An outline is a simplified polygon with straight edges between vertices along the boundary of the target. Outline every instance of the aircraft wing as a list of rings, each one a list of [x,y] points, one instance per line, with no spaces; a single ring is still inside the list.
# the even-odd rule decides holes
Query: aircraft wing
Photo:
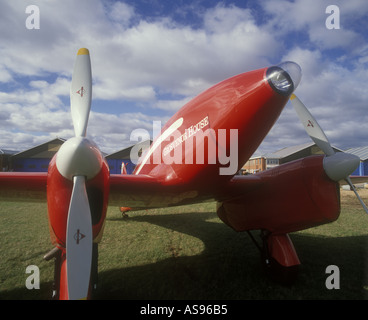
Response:
[[[162,180],[157,179],[148,175],[110,175],[110,188],[109,205],[130,207],[133,209],[156,208],[189,204],[198,203],[204,201],[216,200],[220,201],[231,198],[233,199],[243,194],[248,190],[255,188],[261,183],[261,179],[255,175],[243,176],[234,176],[227,184],[206,189],[196,188],[191,185],[182,184],[178,185],[171,185]]]
[[[171,188],[153,177],[145,175],[113,175],[110,176],[110,205],[115,205],[119,206],[126,205],[133,206],[137,208],[152,207],[154,202],[156,207],[159,200],[156,200],[157,195],[162,201],[168,195],[172,196],[176,192]],[[0,201],[26,201],[47,202],[47,172],[0,172]],[[166,204],[167,200],[163,202]]]
[[[28,201],[35,201],[42,202],[46,201],[47,172],[32,172],[28,173],[24,172],[0,172],[0,200]]]
[[[135,209],[155,208],[188,204],[211,200],[215,200],[222,201],[230,198],[233,199],[260,185],[261,180],[257,175],[239,176],[234,176],[225,187],[224,185],[206,190],[197,190],[186,185],[172,185],[168,184],[164,181],[148,175],[128,175],[112,174],[110,177],[110,182],[109,205],[118,206],[126,206]],[[47,172],[41,172],[27,173],[25,172],[0,172],[0,200],[11,201],[27,201],[46,202],[47,178]]]
[[[109,205],[124,206],[130,207],[133,209],[155,208],[187,204],[196,203],[203,201],[210,200],[225,201],[229,199],[235,199],[242,196],[246,193],[260,187],[266,183],[259,175],[234,176],[227,184],[207,190],[197,190],[189,188],[187,185],[170,185],[151,176],[147,175],[128,175],[112,174],[110,177],[110,186]],[[21,201],[46,201],[47,177],[47,172],[0,172],[0,200]],[[351,179],[354,184],[368,182],[368,176],[350,176]],[[347,184],[343,181],[340,181],[340,185]]]

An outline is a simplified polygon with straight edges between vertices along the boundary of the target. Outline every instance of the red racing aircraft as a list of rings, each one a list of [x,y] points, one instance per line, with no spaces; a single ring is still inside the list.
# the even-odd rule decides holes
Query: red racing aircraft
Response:
[[[55,258],[55,288],[54,297],[60,299],[80,299],[91,298],[96,281],[98,252],[98,244],[102,237],[108,204],[136,209],[165,207],[202,202],[208,200],[217,201],[217,213],[221,220],[236,231],[261,230],[262,243],[261,250],[264,263],[271,270],[281,270],[286,277],[293,277],[300,262],[288,233],[335,221],[340,213],[339,181],[344,180],[355,190],[349,176],[359,165],[359,158],[351,154],[335,153],[319,125],[306,108],[293,93],[301,80],[301,69],[296,63],[290,62],[237,75],[221,82],[200,94],[180,109],[165,125],[146,153],[141,156],[133,174],[110,174],[107,163],[99,149],[86,135],[92,95],[92,78],[89,51],[83,48],[78,51],[73,73],[71,89],[71,110],[75,136],[64,143],[51,161],[47,173],[0,173],[0,199],[12,200],[29,199],[47,200],[50,232],[54,248],[45,258]],[[326,155],[313,156],[294,161],[254,175],[241,176],[236,174],[258,147],[278,118],[290,98],[307,132]],[[366,212],[367,208],[356,193]]]

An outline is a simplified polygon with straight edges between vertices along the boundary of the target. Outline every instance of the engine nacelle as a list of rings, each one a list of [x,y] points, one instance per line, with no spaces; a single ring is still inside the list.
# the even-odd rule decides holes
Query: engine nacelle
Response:
[[[233,200],[218,203],[217,212],[221,220],[237,231],[255,230],[259,229],[267,230],[273,234],[284,234],[312,227],[334,221],[338,218],[340,211],[340,199],[339,184],[329,179],[323,168],[323,156],[313,156],[294,161],[263,172],[257,175],[261,178],[262,183],[249,192],[240,197]]]
[[[47,196],[48,210],[50,234],[53,244],[61,248],[65,248],[66,244],[66,239],[67,221],[71,196],[73,185],[72,181],[62,176],[59,172],[56,165],[56,155],[51,161],[49,166],[47,184]],[[93,235],[94,243],[99,242],[102,236],[108,203],[109,187],[109,169],[106,161],[103,161],[100,172],[93,178],[86,181],[86,188],[91,211],[92,221]]]

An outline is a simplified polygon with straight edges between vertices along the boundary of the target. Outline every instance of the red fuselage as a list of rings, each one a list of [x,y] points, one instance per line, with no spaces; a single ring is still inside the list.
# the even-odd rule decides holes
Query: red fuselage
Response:
[[[189,185],[193,188],[206,190],[230,180],[245,163],[258,147],[278,118],[283,108],[288,100],[288,96],[283,96],[272,89],[266,78],[267,68],[241,74],[226,80],[214,86],[193,99],[177,112],[166,124],[161,131],[161,136],[174,125],[176,133],[166,137],[152,153],[145,163],[137,165],[135,173],[153,176],[160,179],[166,184],[179,185]],[[151,146],[156,146],[154,141]]]

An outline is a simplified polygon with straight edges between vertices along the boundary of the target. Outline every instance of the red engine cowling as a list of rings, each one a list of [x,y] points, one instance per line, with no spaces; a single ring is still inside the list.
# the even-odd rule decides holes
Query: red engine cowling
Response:
[[[47,196],[48,210],[50,234],[53,244],[61,248],[65,248],[66,244],[66,238],[67,222],[69,207],[73,185],[72,181],[65,178],[60,174],[56,166],[56,156],[50,162],[47,181]],[[109,185],[109,170],[106,161],[104,161],[101,170],[94,178],[87,181],[86,186],[91,212],[92,218],[93,238],[95,243],[101,239],[108,205]]]
[[[258,229],[267,230],[273,234],[284,234],[305,229],[337,220],[340,212],[340,200],[339,185],[328,178],[323,169],[323,156],[313,156],[294,161],[260,173],[262,183],[253,190],[236,199],[219,203],[217,212],[222,221],[237,231],[254,230]]]

